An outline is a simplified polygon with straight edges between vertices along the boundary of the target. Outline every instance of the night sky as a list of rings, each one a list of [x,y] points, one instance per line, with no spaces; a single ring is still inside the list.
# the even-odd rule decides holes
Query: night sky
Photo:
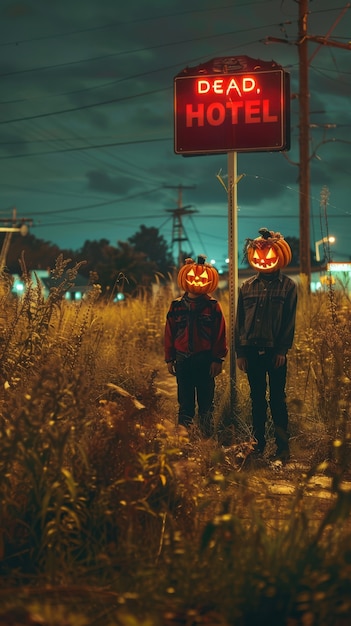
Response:
[[[238,174],[244,174],[238,186],[238,249],[264,225],[287,236],[299,237],[298,98],[299,85],[298,38],[298,3],[293,0],[222,0],[133,0],[121,3],[114,0],[0,1],[1,90],[0,99],[1,218],[11,217],[15,206],[18,218],[33,219],[31,234],[65,248],[80,249],[86,240],[108,239],[112,245],[128,240],[141,226],[156,227],[171,245],[174,213],[179,202],[191,212],[183,218],[186,251],[205,255],[220,266],[228,255],[227,154],[187,157],[174,153],[173,82],[183,68],[199,66],[214,58],[244,56],[278,64],[291,76],[291,147],[290,151],[238,153]],[[351,51],[309,42],[310,121],[311,125],[311,247],[328,232],[337,238],[332,250],[333,261],[350,260],[350,237]],[[309,0],[308,34],[325,36],[344,44],[351,41],[351,9],[345,10],[345,4],[326,0]],[[328,189],[327,224],[320,203],[322,188]],[[284,43],[266,44],[266,37],[280,38]]]

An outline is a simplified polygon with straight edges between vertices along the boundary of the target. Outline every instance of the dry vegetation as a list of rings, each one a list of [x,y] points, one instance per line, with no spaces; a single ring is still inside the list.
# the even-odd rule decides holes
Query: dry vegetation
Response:
[[[228,372],[217,379],[216,438],[203,442],[195,427],[190,434],[175,426],[175,396],[161,392],[166,374],[163,358],[163,324],[172,294],[172,285],[149,297],[141,292],[140,298],[116,304],[104,301],[95,283],[82,302],[65,302],[63,295],[78,271],[60,258],[52,273],[55,283],[48,299],[43,298],[39,284],[27,278],[27,290],[22,300],[11,296],[9,276],[1,275],[0,491],[0,623],[63,626],[97,625],[106,626],[253,626],[346,626],[351,620],[350,434],[351,376],[350,351],[350,300],[342,289],[311,296],[301,286],[295,344],[289,359],[288,399],[291,418],[292,462],[285,466],[250,466],[245,458],[250,447],[250,409],[246,378],[237,377],[236,416],[229,415]],[[231,424],[232,441],[221,446]],[[222,294],[222,307],[227,310],[226,294]]]

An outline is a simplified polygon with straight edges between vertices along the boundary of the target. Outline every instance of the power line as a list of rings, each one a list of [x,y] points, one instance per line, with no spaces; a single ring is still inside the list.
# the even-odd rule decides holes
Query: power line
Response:
[[[163,187],[157,187],[147,191],[143,190],[142,192],[138,192],[129,196],[122,198],[117,198],[110,200],[102,202],[84,206],[50,211],[50,215],[60,213],[70,213],[73,211],[77,211],[98,208],[104,206],[111,205],[137,198],[137,197],[146,196],[158,191]],[[47,210],[42,212],[34,212],[33,215],[47,215]]]
[[[321,46],[331,46],[351,50],[351,43],[343,44],[330,40],[330,35],[335,26],[341,18],[340,16],[329,30],[325,36],[314,36],[308,34],[308,0],[298,0],[299,12],[298,25],[299,23],[297,46],[298,44],[299,66],[299,163],[300,210],[299,214],[300,232],[300,272],[307,277],[307,285],[310,286],[311,265],[310,250],[310,164],[311,160],[309,142],[310,117],[309,100],[309,67],[315,55]],[[308,46],[309,40],[320,45],[311,57],[308,56]],[[287,43],[284,39],[267,37],[267,43]],[[342,14],[350,7],[349,3],[343,10]]]
[[[84,219],[84,223],[110,223],[132,221],[139,221],[151,219],[160,219],[164,216],[160,214],[150,215],[145,215],[129,216],[101,218],[90,218]],[[41,227],[73,225],[82,223],[82,219],[74,219],[69,221],[51,222],[41,222],[37,223],[33,222],[33,227],[39,228]],[[283,216],[279,214],[271,215],[264,214],[264,219],[270,219],[280,221],[290,219],[298,221],[299,217],[298,215],[292,216]],[[262,215],[243,215],[239,213],[238,216],[238,220],[249,220],[253,219],[257,221],[262,221]],[[227,219],[227,215],[205,215],[199,215],[197,219]],[[328,215],[330,221],[341,218],[344,219],[351,217],[351,213],[347,214]],[[320,218],[320,214],[312,214],[311,217]],[[207,236],[214,236],[209,233],[206,233]],[[190,246],[190,242],[187,236],[184,240],[188,240]],[[169,218],[165,221],[168,222]]]
[[[79,106],[80,107],[72,107],[55,111],[33,115],[27,116],[23,116],[19,118],[14,118],[7,120],[1,120],[0,125],[6,124],[44,118],[63,114],[86,110],[97,107],[110,105],[136,98],[151,95],[172,89],[171,85],[170,87],[150,91],[141,93],[108,100]],[[137,78],[143,76],[143,73],[136,75],[132,78]],[[117,82],[120,82],[127,79],[120,79],[122,80]],[[178,64],[172,67],[178,67]]]
[[[42,41],[71,36],[78,34],[89,33],[114,28],[117,26],[123,27],[129,24],[133,24],[142,22],[173,18],[191,14],[214,12],[218,13],[219,11],[227,8],[232,9],[233,7],[232,3],[228,5],[218,6],[213,8],[195,9],[168,14],[158,14],[156,19],[154,16],[149,16],[111,23],[84,29],[77,29],[73,31],[68,31],[49,35],[45,35],[38,37],[12,41],[10,42],[1,42],[0,47],[10,46]],[[262,0],[244,0],[243,2],[237,3],[235,8],[245,7],[257,4],[261,4]],[[266,0],[267,5],[270,0]]]
[[[107,148],[123,145],[131,145],[136,144],[149,143],[149,141],[170,141],[171,137],[167,138],[157,139],[153,138],[152,140],[144,140],[120,142],[117,142],[113,144],[105,144],[107,145],[101,143],[96,146],[78,147],[70,149],[68,148],[62,152],[72,151],[70,152],[78,152],[88,150],[90,150],[90,152],[96,148],[99,149],[109,149]],[[31,155],[25,154],[18,155],[18,158],[23,158],[27,156],[39,156],[42,154],[49,154],[60,153],[60,151],[55,150],[53,151],[46,151],[42,153],[32,154]],[[11,155],[10,154],[10,158],[17,158],[17,155]],[[118,199],[117,202],[121,202],[125,201],[125,199]],[[134,96],[128,96],[128,100],[133,99]],[[40,119],[43,115],[39,115],[36,119]],[[232,3],[227,6],[233,8]],[[334,6],[333,9],[328,9],[328,11],[335,10]],[[140,97],[140,94],[137,94],[135,97]],[[165,91],[167,90],[159,90],[159,92]],[[113,200],[115,201],[111,201],[111,204],[117,201]],[[247,41],[244,45],[248,45]],[[336,70],[332,69],[334,70],[329,70],[334,72]],[[247,4],[243,2],[242,5]],[[2,157],[8,159],[8,155],[7,157]],[[251,4],[257,4],[256,2]],[[49,158],[47,161],[50,162]],[[234,32],[239,32],[238,30]],[[114,83],[116,81],[111,81]],[[170,86],[169,90],[172,88]],[[82,210],[81,208],[77,210]],[[234,7],[237,8],[237,5]],[[146,94],[149,95],[149,92]],[[55,212],[59,213],[60,211]],[[65,211],[69,211],[69,209]],[[43,211],[43,215],[45,214]],[[125,79],[128,80],[128,78]]]
[[[4,72],[0,74],[1,78],[34,72],[41,72],[80,64],[89,63],[89,64],[111,58],[133,54],[175,46],[181,46],[185,44],[208,40],[211,39],[217,39],[221,37],[231,36],[253,31],[266,29],[278,25],[276,22],[272,24],[263,25],[240,30],[223,32],[215,35],[211,35],[182,40],[168,42],[151,46],[116,52],[89,58],[44,66],[40,66],[8,72]],[[126,78],[115,81],[120,82],[126,80]],[[143,74],[147,74],[150,72],[143,72]]]
[[[73,147],[56,150],[50,150],[39,152],[31,153],[27,153],[12,155],[6,155],[0,156],[0,160],[6,160],[20,158],[33,157],[47,155],[52,154],[56,154],[72,152],[93,150],[96,149],[136,144],[153,143],[173,140],[173,137],[164,137],[160,138],[151,138],[143,140],[142,139],[136,140],[129,140],[97,145],[87,146],[77,148]]]

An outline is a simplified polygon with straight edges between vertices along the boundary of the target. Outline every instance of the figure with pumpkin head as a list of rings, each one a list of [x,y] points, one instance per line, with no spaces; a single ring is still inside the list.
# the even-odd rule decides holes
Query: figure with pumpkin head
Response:
[[[247,374],[250,390],[252,409],[252,426],[256,444],[253,456],[262,456],[265,450],[266,442],[265,436],[268,405],[273,419],[276,447],[274,458],[285,462],[290,457],[288,423],[288,414],[286,400],[287,354],[293,343],[297,300],[297,287],[295,282],[281,271],[290,263],[292,256],[290,246],[280,233],[261,228],[257,238],[246,240],[244,253],[250,266],[256,271],[255,275],[243,282],[239,290],[235,330],[235,346],[238,368]]]
[[[164,342],[165,350],[165,360],[170,374],[176,376],[178,397],[178,423],[188,428],[193,424],[197,406],[199,429],[204,438],[213,435],[213,413],[215,386],[215,377],[221,373],[222,365],[227,353],[226,326],[224,316],[219,302],[211,294],[217,289],[219,276],[217,270],[210,264],[205,262],[206,256],[199,256],[196,262],[188,257],[178,273],[178,286],[184,291],[183,295],[172,301],[166,318]]]

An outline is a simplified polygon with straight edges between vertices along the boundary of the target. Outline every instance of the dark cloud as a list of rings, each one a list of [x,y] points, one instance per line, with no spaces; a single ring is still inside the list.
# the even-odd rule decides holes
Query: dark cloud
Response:
[[[27,3],[9,1],[1,8],[0,39],[2,50],[0,69],[2,84],[0,99],[0,158],[2,162],[2,206],[17,205],[25,218],[41,214],[38,236],[67,247],[81,247],[85,239],[110,238],[111,228],[118,230],[118,239],[127,240],[144,220],[147,226],[159,226],[170,241],[172,234],[172,214],[166,211],[181,201],[198,211],[184,223],[199,246],[225,256],[227,236],[227,195],[218,178],[219,172],[225,186],[228,160],[226,154],[186,158],[173,153],[173,79],[183,68],[196,66],[214,58],[245,55],[255,59],[274,60],[290,73],[293,98],[291,105],[291,150],[286,154],[264,152],[238,155],[238,173],[244,175],[238,187],[239,234],[241,238],[256,232],[255,217],[275,215],[284,223],[276,229],[298,236],[299,186],[299,115],[298,4],[293,0],[251,0],[221,4],[216,1],[154,0],[118,4],[113,0],[80,0],[49,3],[45,0]],[[351,125],[349,51],[325,46],[321,48],[310,42],[310,105],[311,195],[314,207],[318,206],[320,190],[325,184],[329,189],[334,215],[341,213],[348,204],[350,131]],[[351,9],[335,24],[341,11],[326,0],[310,3],[309,33],[326,34],[335,23],[330,39],[349,42]],[[335,218],[333,225],[345,243],[350,222]],[[106,203],[99,214],[100,222],[90,223],[95,204]],[[284,42],[268,46],[264,42],[267,36],[279,38]]]
[[[96,170],[94,171],[90,171],[87,173],[88,185],[89,189],[96,191],[101,192],[112,194],[120,196],[123,194],[128,194],[133,187],[132,183],[130,179],[124,179],[119,176],[119,177],[114,178],[105,172]]]
[[[9,3],[2,9],[1,13],[4,18],[16,19],[25,17],[33,14],[32,8],[25,2],[21,3],[21,2],[15,3]]]

